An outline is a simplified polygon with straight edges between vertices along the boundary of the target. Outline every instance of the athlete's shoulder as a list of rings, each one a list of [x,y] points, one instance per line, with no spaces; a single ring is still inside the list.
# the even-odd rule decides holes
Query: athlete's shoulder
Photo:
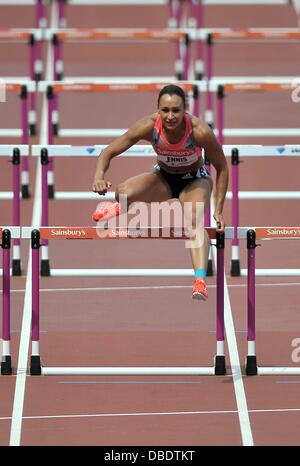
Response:
[[[140,138],[147,139],[151,138],[156,119],[155,115],[158,115],[156,114],[152,114],[143,117],[138,120],[130,127],[128,131],[130,134],[134,134],[139,136]]]
[[[212,130],[202,119],[197,117],[193,115],[191,115],[191,122],[193,133],[196,138],[201,138],[201,140],[209,139],[213,137],[214,139],[214,134]]]

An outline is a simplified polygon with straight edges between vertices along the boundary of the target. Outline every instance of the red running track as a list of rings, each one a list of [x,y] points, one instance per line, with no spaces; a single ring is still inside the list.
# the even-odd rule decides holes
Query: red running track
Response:
[[[227,277],[228,297],[226,304],[227,347],[226,356],[228,375],[217,377],[74,377],[70,376],[36,377],[26,375],[30,310],[28,306],[28,280],[25,276],[12,278],[12,357],[17,376],[0,378],[0,444],[41,445],[165,445],[169,446],[184,445],[298,445],[300,428],[298,390],[299,376],[253,377],[240,376],[235,363],[239,361],[242,373],[246,354],[246,279]],[[215,278],[208,279],[210,298],[206,304],[190,300],[191,278],[160,279],[41,278],[41,355],[44,366],[75,365],[171,365],[211,365],[215,350]],[[114,242],[74,242],[55,241],[49,248],[51,266],[57,268],[147,267],[188,268],[190,263],[182,241]],[[259,365],[292,365],[292,341],[300,336],[298,308],[300,279],[284,277],[257,279],[257,352]],[[99,52],[96,46],[78,45],[65,51],[66,74],[131,75],[172,75],[174,54],[167,45],[149,45],[131,50],[108,43]],[[155,95],[113,95],[64,97],[60,104],[63,127],[127,127],[140,116],[152,111],[156,107]],[[285,67],[271,43],[259,46],[223,44],[216,53],[216,75],[292,75],[297,73],[295,55],[298,44],[277,44]],[[282,95],[237,94],[227,99],[227,127],[296,127],[299,120],[299,107]],[[267,7],[205,7],[205,26],[244,27],[296,27],[297,19],[291,5]],[[69,27],[142,26],[163,27],[167,22],[167,10],[162,7],[159,14],[152,8],[120,8],[117,15],[114,8],[74,7],[68,14]],[[281,161],[247,159],[240,167],[241,175],[240,184],[242,190],[297,190],[299,163],[296,158],[283,167]],[[241,201],[240,225],[294,225],[297,221],[297,201]],[[55,164],[55,183],[58,190],[90,190],[95,161],[57,160]],[[299,242],[271,241],[257,249],[257,267],[298,267]],[[50,201],[50,223],[54,225],[89,225],[95,201]],[[149,160],[141,159],[133,165],[130,159],[120,159],[113,162],[109,174],[113,187],[124,178],[149,169]],[[22,225],[31,225],[34,210],[38,205],[38,198],[22,202]],[[23,74],[21,61],[9,58],[2,49],[1,58],[13,69],[5,74]],[[280,144],[298,142],[281,138],[253,140],[244,139],[225,142]],[[4,118],[8,126],[12,125],[17,103],[8,101]],[[10,202],[2,201],[1,224],[10,223]],[[55,143],[96,144],[104,141],[75,138],[77,140],[56,139]],[[2,160],[1,181],[4,190],[9,190],[6,161]],[[22,265],[27,269],[29,245],[25,240],[22,246]],[[35,182],[35,166],[31,162],[32,193],[39,193]],[[246,267],[246,251],[241,245],[241,265]],[[230,250],[227,246],[226,274],[229,274]],[[224,212],[230,224],[230,202]],[[8,13],[0,21],[10,22]],[[21,12],[15,25],[21,26]],[[25,352],[19,353],[20,340]]]

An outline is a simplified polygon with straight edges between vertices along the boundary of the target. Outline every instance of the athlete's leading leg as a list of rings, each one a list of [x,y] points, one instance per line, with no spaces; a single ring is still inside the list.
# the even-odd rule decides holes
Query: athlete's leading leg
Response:
[[[134,202],[160,202],[168,200],[172,197],[171,191],[168,184],[158,172],[151,172],[149,173],[144,173],[130,178],[118,185],[115,192],[116,200],[119,201],[122,196],[126,196],[128,205]]]
[[[195,282],[195,286],[201,285],[199,290],[193,290],[193,297],[203,299],[207,299],[207,294],[206,289],[202,290],[203,286],[205,289],[205,280],[208,260],[209,246],[210,242],[209,237],[204,227],[204,212],[210,200],[210,196],[212,188],[212,181],[210,177],[197,179],[187,185],[181,192],[179,198],[184,211],[185,219],[188,215],[187,222],[189,227],[191,227],[193,234],[189,242],[191,259],[195,273],[195,279],[198,279],[198,283]]]

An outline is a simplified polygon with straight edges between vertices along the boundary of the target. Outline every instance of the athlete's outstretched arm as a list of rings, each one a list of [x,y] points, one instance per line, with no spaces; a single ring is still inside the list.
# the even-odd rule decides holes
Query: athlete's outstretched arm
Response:
[[[154,118],[150,115],[139,120],[127,130],[124,134],[117,138],[102,151],[97,160],[96,169],[92,186],[93,191],[103,195],[107,192],[107,189],[111,187],[111,182],[104,179],[104,176],[110,165],[111,159],[121,154],[142,139],[151,140],[154,123]]]
[[[194,128],[194,133],[196,141],[205,150],[205,154],[216,170],[216,193],[214,217],[216,221],[218,231],[224,231],[225,223],[223,216],[223,209],[226,193],[227,194],[229,174],[227,162],[222,148],[212,130],[205,124],[202,122]]]

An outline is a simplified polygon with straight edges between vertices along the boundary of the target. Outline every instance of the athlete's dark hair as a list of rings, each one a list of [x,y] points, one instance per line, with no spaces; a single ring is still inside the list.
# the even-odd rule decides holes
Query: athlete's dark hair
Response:
[[[158,106],[162,96],[166,94],[171,95],[175,95],[179,96],[182,100],[184,105],[184,110],[186,107],[186,97],[184,92],[182,88],[176,85],[170,84],[171,85],[167,85],[160,90],[158,97]]]

